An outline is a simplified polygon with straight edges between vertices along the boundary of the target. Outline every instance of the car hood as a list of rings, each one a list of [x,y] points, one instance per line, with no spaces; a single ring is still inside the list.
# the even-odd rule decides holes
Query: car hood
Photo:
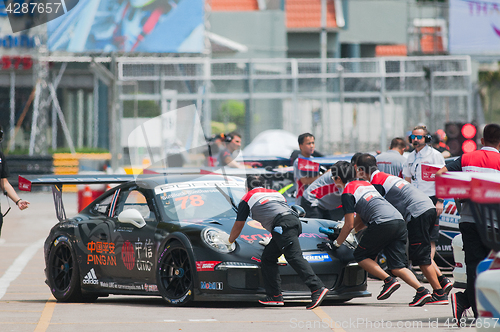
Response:
[[[328,238],[325,234],[319,233],[319,227],[336,227],[339,223],[334,221],[319,219],[312,219],[302,218],[302,233],[299,237],[302,251],[317,250],[317,245],[322,242],[325,242]],[[260,246],[259,241],[267,237],[271,237],[271,233],[262,227],[259,221],[248,219],[237,241],[257,246]],[[234,218],[219,218],[215,219],[181,221],[185,224],[195,224],[201,227],[210,227],[219,229],[229,234],[233,226],[234,222]]]

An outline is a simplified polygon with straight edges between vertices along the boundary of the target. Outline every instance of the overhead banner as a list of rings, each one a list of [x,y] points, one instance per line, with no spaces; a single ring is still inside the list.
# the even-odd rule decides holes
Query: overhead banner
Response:
[[[500,55],[500,0],[475,1],[471,0],[450,0],[449,21],[449,49],[451,54],[490,55]]]
[[[135,52],[158,53],[201,53],[204,49],[204,0],[81,0],[70,12],[47,23],[48,37],[48,47],[50,51],[83,52]]]

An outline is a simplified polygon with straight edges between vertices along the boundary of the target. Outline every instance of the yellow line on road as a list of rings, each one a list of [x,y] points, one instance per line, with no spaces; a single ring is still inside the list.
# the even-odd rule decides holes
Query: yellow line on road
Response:
[[[34,331],[35,332],[45,332],[49,326],[53,313],[56,303],[56,302],[55,298],[51,295],[51,296],[47,301],[43,310],[41,316],[37,325]]]
[[[340,325],[341,324],[336,324],[336,322],[327,314],[319,307],[315,307],[312,311],[320,318],[323,323],[328,324],[332,331],[337,332],[346,332],[345,330],[340,327],[336,327]]]

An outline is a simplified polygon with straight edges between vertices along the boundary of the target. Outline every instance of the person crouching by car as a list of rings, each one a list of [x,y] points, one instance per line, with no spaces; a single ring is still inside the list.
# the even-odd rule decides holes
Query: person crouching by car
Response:
[[[228,243],[233,243],[240,234],[249,215],[255,220],[260,222],[265,229],[271,232],[272,238],[263,251],[261,259],[262,276],[267,296],[263,300],[259,300],[260,304],[273,306],[284,305],[281,287],[281,281],[278,268],[278,258],[283,254],[290,265],[312,292],[312,301],[305,309],[312,309],[320,305],[328,291],[321,280],[316,276],[307,260],[303,256],[299,241],[299,236],[302,232],[302,226],[297,214],[288,205],[283,195],[274,190],[264,188],[264,179],[258,175],[249,175],[246,182],[247,191],[238,206],[237,216],[228,239]]]
[[[407,231],[406,224],[401,214],[388,202],[382,196],[368,181],[356,178],[355,168],[349,162],[339,161],[331,167],[332,176],[335,183],[342,191],[341,198],[345,222],[338,237],[333,243],[334,247],[340,247],[354,227],[356,231],[367,228],[354,252],[354,258],[359,265],[369,273],[384,281],[383,287],[377,299],[384,300],[390,297],[392,293],[398,289],[400,285],[396,278],[389,276],[377,263],[374,259],[383,249],[387,259],[387,264],[392,273],[403,280],[416,290],[416,294],[409,306],[414,307],[423,305],[431,299],[431,293],[419,283],[415,276],[407,267],[407,257],[406,253]]]

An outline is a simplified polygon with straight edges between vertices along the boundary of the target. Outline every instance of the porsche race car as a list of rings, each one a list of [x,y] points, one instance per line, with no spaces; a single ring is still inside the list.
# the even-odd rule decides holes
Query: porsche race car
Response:
[[[51,229],[44,246],[46,282],[55,298],[63,302],[93,301],[108,294],[162,296],[165,301],[178,307],[193,301],[256,301],[264,296],[260,264],[260,258],[264,248],[260,241],[271,236],[257,221],[249,219],[239,238],[229,248],[221,239],[229,234],[236,217],[236,205],[245,193],[244,178],[214,174],[194,175],[152,175],[137,176],[20,176],[19,187],[25,191],[36,185],[52,185],[59,222]],[[319,227],[338,227],[338,222],[326,220],[301,218],[304,226],[300,241],[304,256],[330,291],[325,299],[339,302],[372,295],[367,290],[367,274],[354,260],[352,242],[346,241],[338,250],[332,250],[325,235],[318,232]],[[115,183],[120,185],[105,192],[74,217],[66,218],[61,192],[62,184],[93,184],[98,183]],[[282,256],[279,261],[284,299],[310,301],[310,291]]]

